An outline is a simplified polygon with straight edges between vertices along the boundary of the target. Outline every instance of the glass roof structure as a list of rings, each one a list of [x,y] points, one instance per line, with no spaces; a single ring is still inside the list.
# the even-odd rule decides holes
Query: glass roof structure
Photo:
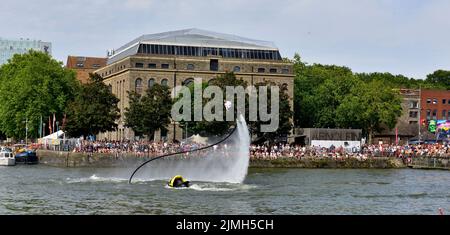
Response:
[[[150,34],[141,36],[119,48],[108,53],[108,64],[113,63],[129,56],[143,53],[148,54],[188,55],[191,56],[206,56],[204,52],[207,47],[208,56],[212,50],[212,55],[232,55],[236,58],[248,58],[263,59],[263,56],[260,58],[253,55],[264,55],[264,59],[276,59],[280,58],[278,50],[274,43],[266,41],[256,40],[228,34],[224,34],[195,28],[154,34]],[[269,56],[270,53],[277,53],[273,55]],[[182,52],[189,51],[189,54]],[[252,57],[249,56],[251,52]],[[240,53],[238,57],[238,52]]]

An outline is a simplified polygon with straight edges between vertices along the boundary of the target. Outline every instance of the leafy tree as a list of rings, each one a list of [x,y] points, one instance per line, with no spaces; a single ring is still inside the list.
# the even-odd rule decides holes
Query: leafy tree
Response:
[[[120,118],[119,110],[117,105],[119,100],[112,92],[107,85],[103,83],[101,76],[97,74],[90,74],[91,81],[89,83],[81,85],[81,88],[77,94],[75,100],[68,105],[67,112],[67,122],[64,127],[64,129],[69,136],[74,137],[86,136],[99,134],[100,132],[104,132],[116,130],[117,127],[116,120]]]
[[[400,95],[390,87],[380,81],[373,81],[369,83],[358,82],[353,88],[350,94],[344,98],[341,104],[336,111],[336,121],[339,128],[362,128],[369,138],[368,140],[371,144],[374,133],[381,131],[385,127],[391,129],[395,127],[398,117],[400,117],[402,111]]]
[[[279,125],[278,129],[274,132],[262,132],[260,126],[270,124],[270,121],[263,122],[261,121],[248,121],[249,106],[248,102],[246,106],[246,111],[247,115],[246,118],[250,128],[251,132],[256,135],[257,138],[261,138],[270,141],[268,142],[273,142],[279,137],[283,135],[289,135],[293,127],[292,119],[293,115],[293,111],[291,110],[291,106],[289,100],[289,96],[287,87],[280,87],[279,101]],[[259,90],[263,86],[268,86],[268,103],[267,105],[269,113],[272,100],[270,99],[272,90],[271,87],[277,84],[264,82],[264,83],[255,84],[256,89]],[[258,115],[258,120],[261,120]],[[260,109],[263,106],[259,106]]]
[[[161,129],[166,129],[170,123],[170,119],[172,104],[173,103],[169,89],[167,86],[163,86],[159,84],[155,84],[147,90],[145,95],[143,96],[135,92],[128,92],[130,103],[130,107],[125,110],[125,125],[133,130],[137,136],[141,136],[146,135],[150,140],[154,136],[154,132]]]
[[[199,121],[181,122],[180,125],[183,129],[187,125],[189,133],[194,133],[206,136],[207,135],[222,135],[227,132],[229,128],[233,125],[233,122],[226,122],[226,113],[224,109],[223,116],[223,121],[212,121],[210,122],[205,120]],[[226,87],[229,86],[237,87],[238,86],[247,87],[247,83],[244,81],[236,78],[235,74],[233,72],[229,72],[218,76],[214,79],[208,83],[202,84],[202,90],[203,90],[210,85],[216,86],[220,88],[224,94],[223,99],[223,104],[226,99]],[[190,84],[189,88],[191,92],[192,108],[191,110],[194,110],[194,84]],[[210,99],[202,98],[202,108],[208,102],[212,100],[214,97]],[[234,99],[234,104],[237,105],[237,96]],[[237,117],[237,109],[234,108],[235,117]],[[192,114],[191,120],[194,120],[194,114],[192,111],[191,116]]]
[[[305,127],[335,127],[335,110],[340,103],[342,99],[349,91],[349,90],[356,81],[352,72],[349,68],[332,65],[324,65],[318,64],[308,65],[301,61],[300,55],[296,54],[293,61],[295,74],[294,83],[294,122],[296,126]]]
[[[433,73],[428,75],[426,81],[427,82],[431,84],[440,86],[448,90],[450,89],[450,71],[442,70],[438,70]]]
[[[75,73],[63,67],[62,63],[53,59],[48,55],[42,52],[30,51],[29,53],[21,55],[16,55],[0,68],[0,129],[6,136],[22,140],[25,136],[25,120],[28,120],[28,136],[31,138],[39,137],[40,124],[41,118],[46,121],[48,117],[56,113],[57,120],[61,120],[67,104],[73,99],[80,83],[76,80]]]
[[[245,97],[245,117],[251,131],[259,137],[265,137],[266,139],[273,140],[281,134],[288,134],[292,128],[292,113],[289,101],[289,96],[287,93],[287,88],[280,88],[280,127],[275,133],[262,133],[260,128],[262,124],[268,124],[268,122],[249,122],[249,98],[247,94]],[[187,128],[190,133],[194,133],[206,136],[217,136],[225,134],[233,124],[235,122],[217,121],[209,121],[204,120],[200,121],[191,121],[187,122],[183,121],[179,124],[183,128]],[[248,84],[244,81],[237,78],[233,72],[218,76],[209,83],[202,84],[202,88],[203,90],[210,85],[213,85],[219,87],[223,93],[223,103],[226,99],[226,87],[231,86],[235,87],[240,86],[246,88]],[[194,87],[193,84],[188,87],[191,91],[191,110],[193,110],[194,104],[193,100],[194,98]],[[270,86],[276,84],[260,83],[254,85],[258,89],[262,86]],[[202,106],[203,106],[214,98],[213,96],[211,99],[202,98]],[[236,96],[234,102],[235,106],[234,109],[235,117],[237,117],[237,110],[236,106],[237,102],[237,98]],[[270,107],[270,94],[271,90],[269,88],[268,93],[268,107]],[[223,120],[226,120],[226,114],[224,110],[223,116]],[[191,120],[194,120],[194,113],[191,113]]]

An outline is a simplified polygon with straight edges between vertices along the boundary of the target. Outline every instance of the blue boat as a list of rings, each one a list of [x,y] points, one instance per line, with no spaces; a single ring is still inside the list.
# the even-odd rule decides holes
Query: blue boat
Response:
[[[15,156],[15,160],[17,164],[38,164],[39,162],[39,160],[35,151],[29,150],[22,150],[24,151],[19,151]]]

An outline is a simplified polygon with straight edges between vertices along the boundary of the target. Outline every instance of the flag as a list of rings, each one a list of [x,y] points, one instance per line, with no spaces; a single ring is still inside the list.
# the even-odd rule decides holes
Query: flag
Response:
[[[42,129],[43,123],[42,116],[40,116],[40,120],[39,133],[39,134],[42,139],[42,133],[43,135],[42,131],[43,133],[43,127]]]
[[[49,129],[49,133],[52,134],[52,130],[51,121],[51,116],[49,116],[49,121],[48,125]]]
[[[395,129],[396,140],[396,144],[397,146],[399,142],[398,139],[398,128]]]
[[[52,129],[55,130],[55,121],[56,123],[55,112],[53,115],[53,122]]]
[[[62,126],[63,131],[64,129],[67,121],[66,117],[66,114],[64,114]]]

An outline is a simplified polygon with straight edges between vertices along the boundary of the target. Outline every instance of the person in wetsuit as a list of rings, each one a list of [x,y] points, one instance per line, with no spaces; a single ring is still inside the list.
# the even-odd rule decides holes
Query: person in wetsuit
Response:
[[[180,187],[188,187],[190,186],[190,182],[184,179],[182,176],[178,175],[174,177],[169,181],[168,186],[171,187],[177,188]]]

